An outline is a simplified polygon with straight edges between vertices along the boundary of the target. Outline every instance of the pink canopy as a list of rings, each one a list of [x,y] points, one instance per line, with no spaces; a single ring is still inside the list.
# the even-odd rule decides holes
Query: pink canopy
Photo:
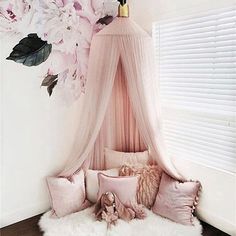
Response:
[[[173,165],[170,158],[166,154],[163,140],[161,132],[158,91],[158,82],[155,73],[155,69],[153,51],[153,46],[151,37],[129,18],[117,18],[93,37],[88,68],[86,91],[83,105],[73,149],[64,170],[59,174],[62,176],[70,176],[83,166],[89,166],[95,169],[104,169],[104,146],[119,151],[129,152],[142,151],[148,149],[150,153],[150,158],[155,161],[168,173],[174,177],[181,178]]]

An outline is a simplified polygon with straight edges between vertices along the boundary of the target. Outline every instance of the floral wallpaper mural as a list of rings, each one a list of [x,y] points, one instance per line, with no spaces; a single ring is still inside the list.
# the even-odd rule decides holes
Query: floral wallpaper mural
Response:
[[[81,93],[85,92],[86,78],[88,60],[91,41],[94,34],[100,30],[107,24],[108,24],[116,17],[118,2],[113,0],[0,0],[0,37],[11,37],[16,34],[21,39],[12,50],[9,54],[8,60],[11,60],[29,67],[38,65],[43,63],[42,76],[42,82],[41,86],[45,86],[50,97],[56,85],[69,87],[72,91],[75,99],[79,97]]]

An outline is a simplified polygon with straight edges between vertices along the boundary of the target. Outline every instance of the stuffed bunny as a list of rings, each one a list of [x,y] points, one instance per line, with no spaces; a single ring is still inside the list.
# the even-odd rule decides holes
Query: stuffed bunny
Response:
[[[115,194],[111,192],[107,192],[103,194],[102,195],[98,201],[95,206],[95,210],[94,212],[97,219],[98,220],[104,220],[108,223],[108,227],[117,223],[118,218],[122,219],[126,221],[129,221],[135,218],[135,211],[130,208],[128,208],[123,205]]]

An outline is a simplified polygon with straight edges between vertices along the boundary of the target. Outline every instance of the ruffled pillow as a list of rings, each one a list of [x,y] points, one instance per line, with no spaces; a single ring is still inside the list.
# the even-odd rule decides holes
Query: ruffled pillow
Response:
[[[84,171],[82,170],[77,174],[73,175],[70,179],[59,177],[48,177],[47,180],[49,190],[51,199],[51,206],[55,213],[57,217],[62,217],[80,210],[83,208],[83,204],[85,201],[85,190],[84,175]]]
[[[167,218],[178,223],[186,225],[193,225],[193,213],[198,201],[199,196],[199,192],[201,188],[200,182],[196,181],[192,181],[180,182],[176,180],[164,173],[163,173],[160,184],[159,191],[157,195],[155,203],[152,209],[154,213]]]
[[[138,204],[141,204],[145,206],[149,209],[153,206],[159,187],[162,171],[158,165],[147,165],[143,167],[144,166],[131,166],[125,165],[120,168],[119,173],[120,176],[133,176],[138,175],[139,179],[138,181],[137,196],[137,200]]]

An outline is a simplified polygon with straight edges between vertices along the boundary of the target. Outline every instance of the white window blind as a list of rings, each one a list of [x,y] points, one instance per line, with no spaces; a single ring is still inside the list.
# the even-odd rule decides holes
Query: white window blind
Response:
[[[160,86],[161,101],[163,113],[164,134],[169,154],[174,158],[176,156],[199,162],[205,165],[236,173],[236,5],[230,8],[217,10],[190,17],[168,21],[155,22],[153,25],[153,34]]]

